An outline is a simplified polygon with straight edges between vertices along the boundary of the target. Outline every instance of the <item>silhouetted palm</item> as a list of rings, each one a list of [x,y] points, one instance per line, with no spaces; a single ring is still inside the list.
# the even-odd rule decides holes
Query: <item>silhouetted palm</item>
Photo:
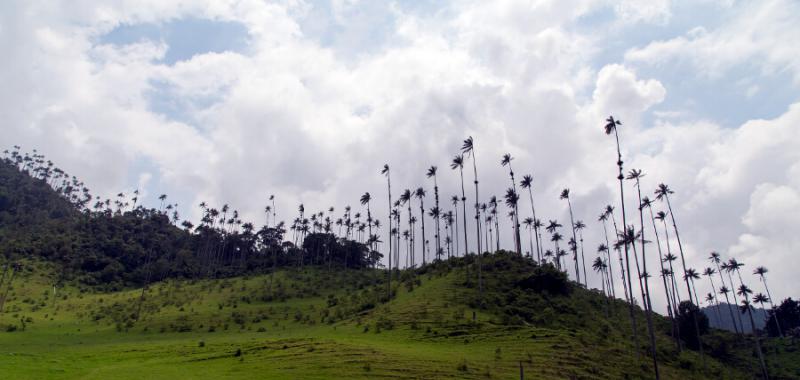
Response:
[[[391,191],[390,168],[388,164],[385,164],[381,170],[381,174],[385,175],[387,179],[388,198],[389,216],[389,229],[390,233],[389,242],[388,267],[387,299],[391,299],[391,284],[392,274],[393,244],[393,233],[399,226],[393,228],[392,223],[392,200]]]
[[[421,187],[416,189],[414,195],[419,199],[420,205],[420,218],[421,222],[422,244],[422,249],[423,265],[427,264],[426,263],[426,246],[427,240],[425,232],[425,221],[424,198],[426,194],[425,190]]]
[[[521,223],[525,225],[529,232],[529,237],[530,251],[531,249],[530,255],[532,255],[534,250],[533,245],[533,231],[534,219],[531,217],[526,217],[523,221],[523,223]]]
[[[605,133],[609,136],[612,132],[614,133],[618,158],[616,163],[618,167],[618,174],[617,178],[619,182],[622,219],[623,228],[627,227],[627,219],[625,207],[624,187],[623,184],[624,176],[623,163],[620,146],[618,127],[623,124],[619,121],[614,119],[613,116],[609,116],[604,127]],[[632,331],[634,347],[638,347],[637,325],[633,305],[633,296],[630,265],[629,254],[627,243],[622,245],[625,252],[625,258],[627,277],[627,287],[630,298],[629,307],[629,312],[632,325]],[[660,378],[656,360],[654,355],[654,372],[657,379]]]
[[[560,195],[560,199],[567,200],[570,215],[571,229],[573,235],[572,240],[573,242],[577,242],[577,238],[576,234],[575,225],[571,203],[569,195],[570,193],[569,189],[563,189]],[[577,252],[577,244],[572,244],[571,249],[573,253],[573,259],[575,266],[576,281],[580,284],[581,282],[581,278]]]
[[[518,194],[517,197],[517,201],[513,202],[513,205],[509,205],[508,198],[509,194],[507,191],[506,198],[506,205],[513,209],[514,215],[512,219],[514,230],[515,249],[518,255],[521,255],[521,247],[520,226],[518,208]],[[512,156],[508,153],[503,155],[501,162],[501,166],[508,166],[510,178],[511,178],[512,186],[511,190],[516,194],[516,183],[513,170],[511,166]]]
[[[767,293],[767,300],[770,304],[770,306],[773,311],[773,315],[779,335],[779,336],[783,337],[783,335],[781,327],[777,317],[777,313],[774,312],[775,309],[770,292],[766,281],[765,274],[768,273],[768,269],[763,266],[759,266],[754,270],[753,274],[758,275],[760,280],[764,285],[765,289]],[[763,308],[763,302],[762,305]]]
[[[521,187],[524,189],[528,189],[530,201],[531,206],[532,216],[535,222],[537,219],[535,209],[534,202],[532,194],[533,180],[532,176],[528,174],[523,176],[521,183]],[[539,230],[537,226],[534,226],[534,233],[536,240],[536,246],[537,260],[542,261],[541,252],[541,247],[538,234]]]
[[[759,335],[755,325],[752,313],[752,307],[748,299],[748,295],[753,292],[743,284],[739,288],[738,294],[742,295],[743,299],[741,307],[741,313],[747,312],[749,317],[751,326],[755,339],[755,343],[763,378],[769,380],[769,376],[761,347]]]
[[[437,210],[437,217],[434,219],[436,231],[435,235],[436,249],[436,256],[439,257],[442,253],[440,234],[440,218],[438,217],[440,213],[439,196],[438,181],[437,176],[438,168],[435,166],[431,166],[428,170],[426,174],[428,178],[433,178],[434,180],[435,209]]]
[[[469,254],[468,245],[468,241],[466,209],[466,200],[464,184],[463,168],[464,166],[463,155],[459,154],[453,158],[451,165],[452,170],[458,169],[460,174],[461,182],[461,190],[462,194],[461,198],[462,208],[463,225],[464,237],[465,251],[464,255]]]

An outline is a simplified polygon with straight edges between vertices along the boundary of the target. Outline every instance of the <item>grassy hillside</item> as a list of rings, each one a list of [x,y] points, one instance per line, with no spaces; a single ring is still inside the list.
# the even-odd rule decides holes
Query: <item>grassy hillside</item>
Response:
[[[251,377],[299,379],[362,378],[519,378],[520,365],[527,378],[651,378],[642,324],[640,349],[631,348],[626,306],[620,302],[608,303],[602,295],[568,284],[568,294],[531,288],[527,278],[538,270],[531,264],[518,264],[519,259],[500,254],[485,259],[486,286],[482,296],[474,283],[465,281],[469,267],[461,265],[431,267],[417,273],[405,272],[393,284],[394,299],[383,303],[388,288],[378,272],[316,268],[292,268],[275,274],[217,280],[167,281],[155,284],[145,293],[141,320],[134,321],[141,288],[104,294],[83,286],[66,286],[53,295],[51,263],[28,263],[13,285],[5,313],[0,315],[0,366],[6,379],[75,379],[244,378]],[[705,340],[714,358],[707,356],[705,370],[696,351],[676,352],[667,320],[657,319],[662,378],[753,378],[757,367],[749,343],[717,330]],[[774,378],[797,378],[800,374],[800,355],[788,340],[768,342],[767,357]]]

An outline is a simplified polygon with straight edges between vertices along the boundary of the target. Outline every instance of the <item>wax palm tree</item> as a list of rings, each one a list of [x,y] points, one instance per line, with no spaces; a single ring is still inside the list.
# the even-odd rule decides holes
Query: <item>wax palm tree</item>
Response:
[[[649,290],[647,285],[649,276],[647,272],[640,270],[635,245],[638,240],[644,240],[641,231],[635,232],[634,226],[630,225],[625,231],[621,238],[623,244],[627,244],[632,246],[634,251],[634,256],[636,263],[637,274],[639,278],[639,285],[644,305],[646,320],[650,342],[651,353],[653,357],[654,368],[657,368],[656,344],[654,326],[652,320],[652,307]]]
[[[466,216],[466,198],[465,194],[464,181],[463,170],[464,164],[463,155],[459,154],[453,158],[451,165],[452,170],[458,169],[460,174],[461,182],[461,190],[462,194],[461,199],[462,206],[463,226],[464,235],[465,253],[465,257],[468,253],[469,255],[468,244],[467,221]]]
[[[605,247],[606,247],[605,251],[607,262],[609,275],[610,289],[613,298],[615,296],[615,289],[613,277],[613,269],[611,256],[610,249],[610,241],[608,237],[607,227],[606,223],[609,217],[608,213],[605,209],[600,215],[598,219],[603,225],[605,241],[606,241]]]
[[[425,232],[425,226],[424,219],[425,221],[424,198],[426,195],[426,191],[421,187],[416,189],[414,195],[419,199],[420,205],[420,218],[421,222],[422,244],[422,251],[423,265],[427,264],[426,263],[426,244],[427,240]]]
[[[759,266],[754,270],[753,274],[758,275],[760,280],[764,285],[765,289],[767,293],[767,300],[770,304],[770,306],[773,311],[773,315],[780,338],[784,336],[783,335],[781,327],[777,317],[777,313],[774,312],[775,309],[770,292],[766,281],[765,274],[768,273],[768,269],[763,266]],[[763,302],[762,307],[763,309]]]
[[[692,293],[694,298],[694,302],[696,305],[700,305],[695,288],[694,280],[700,280],[700,275],[695,269],[691,268],[687,268],[684,275],[684,279],[691,283],[690,303],[692,300]]]
[[[646,208],[649,210],[650,218],[653,227],[653,231],[656,238],[657,248],[659,256],[660,271],[663,273],[665,270],[664,265],[664,260],[663,253],[661,248],[660,237],[658,233],[655,216],[652,209],[653,201],[648,197],[644,197],[641,204],[640,209]],[[665,292],[667,299],[668,315],[672,316],[671,301],[670,299],[669,288],[666,281],[666,277],[662,276],[663,283]]]
[[[614,213],[614,207],[610,205],[606,205],[605,211],[611,218],[614,231],[615,241],[612,246],[617,253],[619,258],[621,277],[626,302],[631,303],[635,301],[631,290],[628,285],[628,280],[631,280],[627,275],[626,264],[628,261],[623,259],[628,257],[623,255],[623,249],[625,245],[620,243],[619,234],[621,231],[618,227]]]
[[[681,301],[680,295],[678,289],[677,280],[675,279],[673,262],[678,258],[672,254],[669,238],[669,230],[666,223],[666,214],[663,210],[656,213],[655,219],[661,221],[663,225],[665,234],[665,244],[667,249],[667,253],[662,260],[663,262],[667,262],[669,266],[669,270],[671,273],[671,282],[673,301],[674,312],[677,316],[678,310],[678,306]]]
[[[458,209],[459,197],[456,195],[451,195],[451,202],[453,206],[454,218],[454,224],[455,224],[454,228],[451,232],[454,236],[453,240],[455,244],[454,255],[456,257],[458,257],[459,247],[458,224]],[[463,175],[462,177],[462,192],[463,190]],[[465,240],[466,243],[466,237]]]
[[[535,222],[537,220],[532,192],[533,179],[532,175],[528,174],[523,176],[521,183],[521,187],[524,189],[528,189],[530,201],[531,206],[532,216]],[[534,234],[536,238],[536,244],[537,260],[541,261],[541,250],[539,238],[538,233],[538,227],[534,226]]]
[[[515,225],[518,225],[518,214],[517,214],[519,198],[520,198],[514,188],[508,188],[504,197],[506,206],[513,211],[512,221]],[[518,226],[515,226],[515,230],[514,234],[517,241],[515,242],[517,254],[521,256],[521,247],[519,243],[519,230]]]
[[[428,170],[426,174],[428,178],[433,178],[434,183],[435,208],[437,212],[437,217],[434,219],[436,231],[435,235],[436,249],[436,256],[439,257],[442,252],[440,234],[440,219],[438,216],[440,213],[439,198],[439,193],[437,176],[438,168],[435,166],[431,166]]]
[[[562,240],[563,238],[561,234],[557,232],[556,232],[552,234],[551,239],[554,243],[556,255],[556,265],[559,270],[561,270],[561,265],[560,252],[562,252],[558,247],[558,242]]]
[[[605,272],[606,276],[604,280],[604,284],[603,286],[607,288],[608,292],[607,296],[614,297],[612,288],[611,281],[608,270],[608,264],[607,256],[608,258],[609,247],[605,244],[600,243],[597,248],[597,252],[600,256],[601,260],[605,263]]]
[[[574,228],[578,233],[580,246],[581,256],[581,263],[583,267],[583,272],[585,285],[588,287],[588,277],[586,271],[585,259],[584,252],[584,247],[583,230],[587,227],[581,220],[575,221]]]
[[[391,299],[391,290],[392,268],[393,239],[392,232],[397,229],[392,227],[392,202],[391,189],[390,172],[390,168],[388,164],[384,164],[384,165],[381,171],[381,174],[386,176],[387,180],[388,198],[389,214],[389,228],[390,234],[389,241],[388,269],[387,295],[388,293],[387,299]]]
[[[402,205],[407,205],[408,209],[409,239],[410,243],[408,252],[408,256],[413,263],[414,251],[414,240],[413,233],[414,229],[413,224],[413,217],[411,205],[412,195],[411,190],[407,189],[400,195],[400,201]]]
[[[668,195],[675,193],[666,184],[660,183],[655,192],[657,200],[661,200],[666,201],[678,245],[683,271],[684,269],[684,277],[689,295],[690,303],[692,299],[692,291],[686,273],[687,269],[685,261],[685,256],[682,248],[682,244],[675,219],[674,212],[671,207],[671,203]],[[705,367],[705,362],[703,349],[703,345],[699,343],[699,351],[702,361]],[[699,330],[696,314],[693,314],[694,318],[695,329],[698,334],[698,342],[700,342],[699,337]]]
[[[474,141],[471,135],[463,141],[462,149],[462,153],[472,158],[474,173],[475,197],[475,217],[476,225],[477,251],[479,255],[478,259],[479,261],[479,286],[482,294],[482,282],[480,278],[481,274],[480,255],[483,253],[481,241],[480,220],[479,200],[480,201],[478,184],[479,184],[477,173]]]
[[[489,204],[492,207],[490,212],[494,220],[495,226],[495,230],[496,250],[499,251],[500,249],[500,239],[499,222],[498,211],[497,213],[498,202],[497,197],[493,195],[490,199]]]
[[[716,270],[710,267],[706,267],[704,271],[703,270],[703,275],[709,279],[712,289],[712,293],[708,293],[713,296],[713,300],[716,304],[716,311],[718,322],[719,320],[721,324],[720,306],[716,296],[716,287],[713,280],[713,276],[716,274]]]
[[[605,270],[606,266],[603,259],[599,255],[594,261],[592,267],[595,271],[595,272],[599,273],[601,277],[602,289],[604,296],[609,296],[606,292],[605,275]]]
[[[574,220],[573,215],[570,198],[570,193],[569,189],[563,189],[560,195],[560,199],[567,200],[569,209],[571,226],[572,234],[573,235],[572,240],[577,243],[577,239]],[[580,285],[581,281],[581,277],[580,273],[578,260],[577,255],[577,244],[572,244],[571,248],[573,252],[573,259],[575,266],[576,280]]]
[[[737,291],[737,292],[743,299],[741,307],[742,314],[746,311],[748,314],[755,341],[756,349],[759,359],[759,361],[764,379],[769,379],[768,373],[760,342],[760,338],[754,322],[754,319],[752,313],[752,307],[749,300],[749,296],[753,292],[746,285],[742,284]]]
[[[437,225],[441,217],[441,213],[438,207],[434,207],[430,209],[429,208],[428,214],[434,221],[435,219]],[[437,233],[436,239],[437,241],[437,246],[435,254],[435,256],[437,260],[441,260],[441,256],[443,252],[443,251],[439,245],[438,231]]]
[[[609,116],[604,127],[605,132],[608,136],[613,132],[615,137],[616,147],[618,158],[616,163],[618,167],[618,174],[617,178],[619,182],[621,211],[622,215],[623,228],[627,227],[627,220],[625,207],[624,188],[623,182],[624,178],[623,171],[623,163],[620,146],[618,127],[623,124],[619,121],[614,119],[613,116]],[[635,347],[638,347],[638,339],[636,321],[633,305],[633,296],[628,245],[623,243],[625,255],[626,270],[627,274],[627,287],[631,302],[629,302],[629,312],[632,323],[633,341]],[[657,368],[655,364],[655,374],[658,379],[659,375]]]
[[[728,262],[723,262],[719,265],[720,275],[723,270],[728,276],[729,283],[731,287],[731,291],[736,289],[736,286],[731,275],[732,270]],[[741,317],[741,313],[737,313],[737,318],[739,322],[740,330],[743,335],[745,333],[744,326]],[[734,300],[734,305],[738,305],[739,303],[736,293],[732,291],[732,296]]]
[[[523,223],[528,230],[529,232],[529,237],[530,251],[531,249],[530,255],[532,255],[533,249],[533,234],[532,232],[534,223],[534,219],[531,217],[526,217],[523,221]]]
[[[644,217],[644,207],[641,192],[640,179],[646,175],[641,171],[643,170],[633,169],[628,173],[627,180],[634,180],[637,189],[639,205],[638,209],[640,216],[641,249],[642,263],[641,271],[646,273],[648,270],[646,263],[646,251],[645,244],[646,240],[645,236]],[[649,299],[650,299],[650,293],[648,280],[646,276],[644,279],[644,285],[647,298],[648,307],[652,310]],[[637,255],[634,247],[635,258],[639,256]],[[637,260],[637,270],[638,268],[638,257]]]
[[[512,210],[513,210],[514,214],[512,221],[514,225],[514,229],[515,247],[517,254],[521,256],[521,243],[520,226],[518,208],[518,201],[514,202]],[[503,155],[501,162],[502,167],[508,166],[509,170],[509,174],[511,179],[513,193],[516,194],[516,182],[514,178],[514,173],[511,164],[513,157],[508,153]],[[518,194],[516,198],[519,198]],[[508,197],[508,192],[506,196]]]

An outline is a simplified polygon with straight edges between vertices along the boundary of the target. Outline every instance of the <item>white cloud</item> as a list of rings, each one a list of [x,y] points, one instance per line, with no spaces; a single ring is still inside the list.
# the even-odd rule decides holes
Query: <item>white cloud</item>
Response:
[[[579,33],[572,23],[607,4],[584,2],[455,2],[428,16],[391,9],[395,24],[379,48],[361,50],[360,42],[326,45],[304,33],[297,20],[310,12],[312,4],[297,2],[154,2],[147,7],[136,2],[51,8],[31,2],[22,9],[0,9],[0,48],[8,58],[0,62],[0,114],[4,118],[3,141],[40,149],[73,174],[83,177],[95,192],[107,195],[140,186],[152,196],[165,192],[183,204],[230,202],[246,219],[261,221],[261,209],[269,194],[277,195],[279,219],[291,219],[299,201],[312,210],[357,205],[357,196],[369,190],[376,199],[372,209],[385,223],[384,178],[377,173],[383,163],[390,163],[396,189],[432,186],[423,173],[430,164],[439,165],[443,200],[460,190],[457,176],[447,165],[467,134],[476,138],[481,194],[502,194],[511,183],[498,161],[503,153],[513,153],[516,174],[533,173],[539,217],[567,221],[566,205],[556,197],[563,187],[572,188],[577,218],[586,221],[587,262],[603,233],[594,220],[604,204],[618,205],[614,141],[602,132],[603,120],[610,112],[624,121],[621,131],[626,169],[641,168],[648,174],[642,186],[647,195],[663,180],[676,190],[674,206],[692,267],[703,267],[707,250],[727,251],[755,264],[768,251],[777,294],[788,294],[796,285],[781,262],[800,247],[770,214],[794,205],[800,186],[797,127],[800,123],[800,104],[774,119],[752,121],[728,130],[713,120],[692,120],[684,109],[653,112],[667,97],[669,85],[659,78],[639,77],[631,62],[661,62],[666,57],[685,60],[710,73],[745,60],[762,62],[773,70],[796,69],[796,48],[766,37],[794,29],[772,2],[754,18],[771,25],[758,30],[740,17],[715,30],[696,29],[686,36],[629,51],[626,62],[595,65],[591,59],[604,49],[603,32]],[[162,42],[142,41],[127,45],[95,45],[99,36],[120,25],[191,17],[243,22],[250,35],[247,53],[205,53],[169,66],[159,61],[169,47]],[[614,6],[619,21],[630,23],[668,23],[672,16],[666,2],[651,7]],[[190,117],[185,119],[151,110],[154,96],[176,103]],[[358,17],[360,2],[337,2],[338,23]],[[625,183],[629,203],[633,201],[631,183]],[[508,241],[510,226],[500,226]],[[184,217],[197,211],[181,207]],[[757,75],[747,85],[758,86]]]
[[[676,62],[689,64],[704,76],[719,78],[729,70],[739,65],[756,65],[764,75],[774,75],[786,72],[793,76],[796,85],[800,84],[800,51],[787,41],[800,40],[800,5],[793,1],[772,0],[760,2],[747,2],[737,9],[732,19],[716,29],[709,31],[701,26],[696,27],[683,36],[661,41],[655,41],[642,48],[631,48],[625,55],[626,61],[647,63],[660,66],[671,65]]]

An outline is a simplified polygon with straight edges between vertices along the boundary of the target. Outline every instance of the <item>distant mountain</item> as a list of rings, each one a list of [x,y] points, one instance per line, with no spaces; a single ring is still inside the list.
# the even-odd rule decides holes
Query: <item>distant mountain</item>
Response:
[[[739,319],[737,314],[741,315],[741,322],[745,333],[752,332],[748,314],[740,314],[740,309],[735,305],[724,303],[720,303],[719,308],[717,305],[701,308],[708,318],[711,327],[727,330],[733,332],[735,331],[734,325],[731,319],[731,312],[736,321],[736,325],[739,326]],[[761,308],[754,308],[753,313],[754,321],[757,329],[763,329],[766,323],[767,311]]]

